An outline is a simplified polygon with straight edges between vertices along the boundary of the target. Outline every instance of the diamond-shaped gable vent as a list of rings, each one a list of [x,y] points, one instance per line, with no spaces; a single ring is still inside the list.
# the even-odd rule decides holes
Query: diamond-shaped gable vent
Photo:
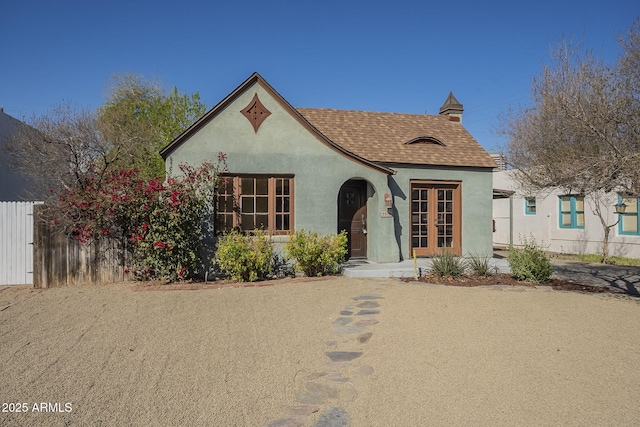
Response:
[[[256,133],[263,122],[271,113],[261,102],[258,97],[257,92],[251,101],[241,112],[251,123]]]

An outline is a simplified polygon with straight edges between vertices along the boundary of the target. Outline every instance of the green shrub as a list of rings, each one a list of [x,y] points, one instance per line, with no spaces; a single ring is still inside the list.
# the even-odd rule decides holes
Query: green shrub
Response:
[[[321,236],[316,233],[303,230],[300,230],[290,235],[290,239],[285,246],[285,251],[289,257],[296,260],[296,268],[307,276],[320,276],[324,274],[334,274],[338,271],[339,265],[344,259],[347,253],[347,237],[346,232]]]
[[[465,267],[464,263],[461,259],[450,252],[444,251],[439,254],[432,256],[432,262],[431,273],[439,277],[458,277],[464,275],[465,271]]]
[[[540,245],[533,238],[529,240],[524,239],[522,247],[519,248],[511,247],[508,256],[508,260],[511,270],[512,276],[518,280],[542,283],[548,282],[553,272],[553,268],[547,256]]]
[[[220,154],[218,164],[206,162],[196,168],[182,163],[178,174],[170,174],[165,178],[148,179],[139,170],[107,170],[100,174],[91,173],[82,184],[78,181],[77,188],[64,188],[52,208],[56,215],[57,224],[70,233],[81,243],[87,243],[105,238],[116,239],[127,251],[126,272],[131,272],[133,277],[144,280],[152,279],[181,280],[194,277],[205,269],[201,254],[208,231],[203,225],[213,212],[215,190],[219,180],[220,172],[224,170],[224,155]]]
[[[474,254],[469,256],[466,262],[467,267],[473,274],[481,276],[489,276],[493,275],[490,263],[491,255],[482,255]]]
[[[220,238],[218,242],[215,258],[216,264],[234,280],[241,281],[254,281],[265,278],[270,272],[273,264],[274,252],[273,242],[271,241],[270,237],[257,230],[251,234],[245,235],[234,230]]]

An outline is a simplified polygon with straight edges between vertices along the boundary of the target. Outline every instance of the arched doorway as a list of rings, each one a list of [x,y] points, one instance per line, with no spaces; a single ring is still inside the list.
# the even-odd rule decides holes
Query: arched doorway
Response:
[[[348,241],[348,251],[347,258],[367,258],[367,182],[363,180],[349,180],[343,184],[339,191],[338,202],[338,232],[346,229]]]

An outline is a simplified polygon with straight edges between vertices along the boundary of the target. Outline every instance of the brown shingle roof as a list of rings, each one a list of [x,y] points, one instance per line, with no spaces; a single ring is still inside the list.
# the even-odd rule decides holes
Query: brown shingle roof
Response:
[[[389,163],[476,167],[497,167],[494,161],[488,154],[460,123],[450,121],[448,117],[443,115],[424,115],[319,109],[297,108],[298,112],[319,131],[334,142],[349,151],[368,160],[379,163]],[[410,142],[422,137],[435,138],[434,142]]]

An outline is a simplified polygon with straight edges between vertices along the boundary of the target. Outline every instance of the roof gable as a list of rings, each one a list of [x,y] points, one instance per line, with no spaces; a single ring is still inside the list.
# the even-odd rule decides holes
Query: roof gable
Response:
[[[384,173],[389,174],[395,173],[395,171],[383,165],[373,162],[354,153],[342,146],[336,143],[320,132],[311,124],[256,72],[254,73],[226,97],[205,114],[186,130],[160,151],[160,155],[166,160],[171,153],[211,121],[242,94],[249,90],[255,84],[259,85],[305,128],[322,142],[332,149],[356,162]],[[239,111],[238,114],[243,114],[251,121],[256,133],[260,124],[254,121],[250,111]],[[253,103],[247,107],[253,107]]]

